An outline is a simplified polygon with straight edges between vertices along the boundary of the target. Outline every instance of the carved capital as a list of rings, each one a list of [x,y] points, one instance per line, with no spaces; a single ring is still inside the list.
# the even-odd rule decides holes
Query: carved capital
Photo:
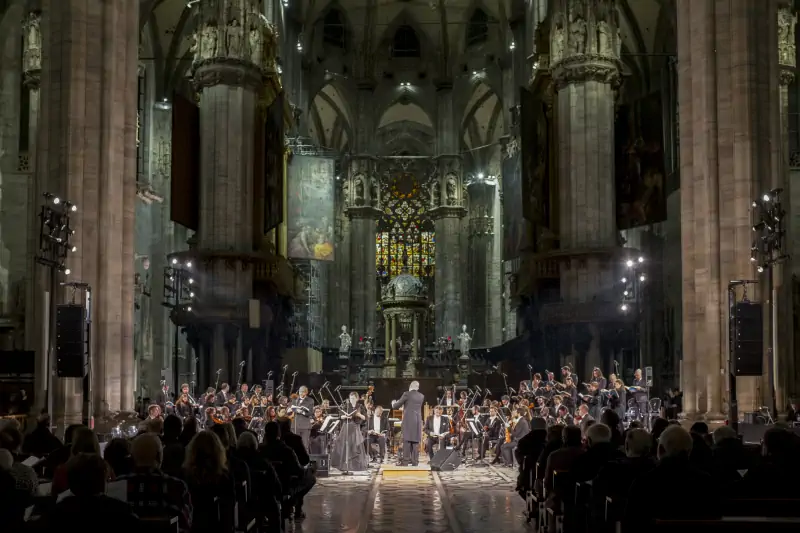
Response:
[[[264,85],[266,78],[261,70],[254,68],[252,64],[236,59],[223,58],[206,61],[195,68],[192,81],[197,91],[201,91],[205,88],[220,85],[249,88],[253,90],[260,90]]]
[[[40,25],[41,21],[41,14],[38,12],[30,12],[23,23],[23,67],[22,69],[24,73],[37,72],[41,71],[41,52],[42,42]]]
[[[780,67],[779,80],[781,86],[788,86],[792,84],[795,78],[795,73],[794,69]]]
[[[41,78],[41,70],[32,70],[30,71],[25,71],[23,80],[24,86],[31,90],[37,90],[40,88]]]
[[[595,55],[584,55],[571,57],[560,62],[553,70],[553,78],[557,91],[571,84],[593,81],[610,85],[614,88],[618,87],[621,81],[619,65],[618,61]]]

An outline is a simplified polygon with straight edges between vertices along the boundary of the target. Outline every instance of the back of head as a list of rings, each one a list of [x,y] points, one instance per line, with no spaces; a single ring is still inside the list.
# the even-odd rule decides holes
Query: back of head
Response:
[[[672,457],[682,455],[687,455],[691,452],[693,445],[693,439],[689,432],[678,425],[670,425],[661,435],[659,439],[658,452],[658,460],[662,459],[666,457]]]
[[[653,423],[652,428],[652,432],[653,438],[658,439],[663,431],[668,427],[669,423],[667,419],[661,417],[657,417]]]
[[[784,429],[778,428],[770,428],[764,433],[762,451],[763,455],[774,457],[785,458],[791,455],[793,450],[793,442],[792,433]]]
[[[153,419],[147,419],[144,423],[144,431],[148,433],[159,435],[162,433],[164,422],[161,418],[155,418]]]
[[[224,424],[216,424],[211,427],[211,431],[218,437],[222,445],[226,450],[230,448],[230,444],[229,436]]]
[[[71,450],[71,455],[86,454],[93,454],[100,455],[100,451],[99,442],[94,432],[86,426],[82,426],[74,431],[73,436]]]
[[[547,428],[547,421],[541,417],[537,417],[532,419],[531,424],[531,430],[546,430]]]
[[[738,436],[736,431],[732,427],[728,426],[721,426],[715,430],[712,434],[713,442],[714,445],[718,445],[724,441],[731,440],[738,440]]]
[[[184,464],[184,471],[188,479],[199,484],[215,483],[227,469],[227,460],[226,451],[217,435],[213,431],[205,430],[196,434],[187,448]]]
[[[611,442],[612,436],[612,431],[607,425],[600,423],[594,423],[586,430],[586,435],[588,446],[591,447],[600,444]]]
[[[709,432],[709,427],[705,422],[699,421],[691,425],[690,432],[702,435],[707,435]]]
[[[18,453],[22,445],[23,439],[23,435],[16,424],[7,424],[0,432],[0,448],[7,450],[12,453]]]
[[[412,381],[409,386],[409,390],[412,391],[418,391],[420,386],[419,382],[417,381]]]
[[[241,418],[234,418],[231,423],[232,426],[237,437],[247,430],[247,423],[245,419]]]
[[[273,421],[266,424],[264,428],[264,434],[263,438],[265,442],[273,442],[279,440],[280,436],[280,426],[275,422]]]
[[[555,440],[562,441],[562,430],[564,429],[564,425],[556,424],[547,428],[547,436],[546,438],[547,442],[557,441]]]
[[[610,409],[606,409],[601,415],[600,422],[606,425],[610,428],[617,428],[620,424],[620,419],[618,414],[614,411]]]
[[[163,451],[162,444],[157,435],[146,433],[138,436],[133,440],[131,448],[131,455],[135,465],[140,468],[160,468],[163,457]]]
[[[107,466],[105,462],[98,454],[88,453],[78,453],[71,458],[66,464],[67,478],[67,484],[70,491],[76,496],[89,496],[102,494],[106,491]]]
[[[585,419],[581,421],[580,426],[581,431],[583,436],[586,436],[589,428],[596,424],[596,421],[592,419]]]
[[[256,437],[251,431],[245,431],[239,435],[238,440],[238,444],[237,448],[240,450],[256,450],[258,447],[258,442]]]
[[[653,438],[650,433],[643,429],[634,429],[628,431],[625,438],[625,452],[628,458],[642,457],[647,455],[652,450],[653,442]]]
[[[163,434],[165,439],[170,440],[177,439],[179,436],[183,428],[183,423],[181,419],[177,416],[173,414],[169,414],[165,419],[163,425]]]
[[[65,445],[71,445],[74,439],[75,432],[81,428],[87,427],[81,424],[72,424],[67,427],[64,434],[64,441]]]
[[[580,428],[575,426],[565,426],[562,431],[562,439],[564,447],[580,447],[582,444],[582,433]]]
[[[282,418],[277,421],[279,425],[281,438],[285,436],[291,432],[291,420],[287,418]]]

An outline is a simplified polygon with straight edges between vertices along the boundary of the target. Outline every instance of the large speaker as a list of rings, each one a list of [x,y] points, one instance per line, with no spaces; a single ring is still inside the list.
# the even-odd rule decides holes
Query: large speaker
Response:
[[[462,460],[459,451],[456,449],[448,449],[443,447],[437,451],[437,452],[431,460],[430,465],[432,471],[453,471],[461,465]]]
[[[735,335],[733,353],[734,372],[736,376],[761,376],[763,372],[763,309],[761,303],[747,302],[740,302],[735,305]]]
[[[56,322],[56,353],[57,363],[56,367],[58,377],[81,378],[85,376],[86,356],[87,349],[86,336],[87,329],[85,307],[78,305],[61,305],[57,307]]]
[[[316,464],[316,468],[315,475],[318,478],[325,477],[329,477],[329,454],[310,454],[310,462]]]

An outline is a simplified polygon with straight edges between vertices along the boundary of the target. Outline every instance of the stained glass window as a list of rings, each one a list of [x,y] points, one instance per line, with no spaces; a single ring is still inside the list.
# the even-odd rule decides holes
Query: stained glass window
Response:
[[[378,230],[376,234],[376,264],[378,275],[388,280],[402,272],[405,267],[411,275],[421,278],[432,277],[434,272],[435,256],[435,236],[432,222],[426,215],[426,207],[418,180],[411,174],[403,173],[390,179],[384,190],[384,215],[378,222]]]

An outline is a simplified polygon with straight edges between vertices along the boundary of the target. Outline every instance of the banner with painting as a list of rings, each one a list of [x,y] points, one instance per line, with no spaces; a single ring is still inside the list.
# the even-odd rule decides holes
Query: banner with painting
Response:
[[[285,167],[285,141],[286,97],[284,91],[280,91],[276,98],[266,111],[263,136],[264,142],[264,226],[263,230],[265,234],[283,222],[283,205],[284,197],[283,190]]]
[[[616,146],[617,151],[615,161],[616,173],[617,227],[621,230],[657,223],[666,220],[666,202],[664,188],[664,165],[662,107],[661,92],[656,92],[636,101],[631,105],[620,106],[615,130]]]
[[[293,155],[287,171],[288,197],[288,219],[287,223],[288,243],[288,257],[294,259],[308,259],[326,261],[334,261],[334,252],[333,239],[335,165],[335,159],[315,156]]]

